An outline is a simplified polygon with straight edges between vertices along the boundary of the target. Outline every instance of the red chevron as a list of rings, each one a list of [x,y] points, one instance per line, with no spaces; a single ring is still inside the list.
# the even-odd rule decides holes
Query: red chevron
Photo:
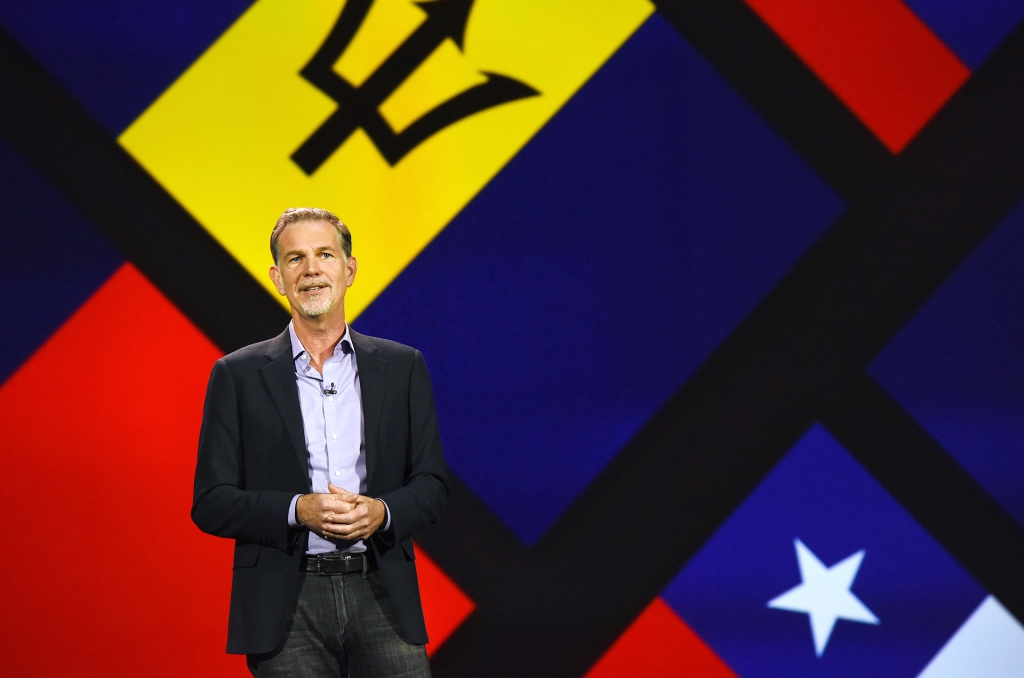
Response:
[[[190,522],[191,484],[206,378],[220,352],[131,265],[126,263],[0,389],[0,429],[11,453],[7,459],[0,520],[6,534],[20,538],[0,555],[0,596],[9,612],[2,621],[10,675],[62,675],[74,664],[98,675],[245,675],[244,660],[224,654],[232,544],[201,534]]]
[[[970,71],[930,30],[908,7],[898,0],[844,0],[840,2],[823,2],[819,0],[745,0],[748,4],[832,90],[893,153],[899,153],[970,75]]]
[[[738,678],[735,674],[659,596],[652,602],[586,674],[585,678],[619,678],[626,676],[633,678]]]
[[[473,610],[475,605],[458,587],[434,562],[422,549],[416,548],[416,556],[417,572],[428,635],[430,639],[427,649],[428,655],[432,655]]]

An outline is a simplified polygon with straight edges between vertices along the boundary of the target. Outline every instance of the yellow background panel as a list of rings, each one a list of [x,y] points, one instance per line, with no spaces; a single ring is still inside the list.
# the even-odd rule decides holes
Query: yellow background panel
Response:
[[[424,12],[407,0],[375,0],[353,40],[334,66],[334,70],[354,86],[360,86],[386,59],[423,22]]]
[[[355,318],[518,151],[652,12],[647,0],[477,0],[469,19],[463,57],[473,70],[493,72],[518,79],[542,94],[488,109],[460,121],[429,138],[392,168],[361,129],[351,136],[311,177],[305,174],[289,157],[334,112],[337,104],[299,75],[335,23],[343,3],[323,0],[259,0],[120,137],[121,144],[276,297],[266,272],[271,261],[267,237],[277,216],[288,206],[319,206],[335,211],[351,228],[360,273],[346,300],[349,319]],[[440,73],[438,68],[425,67],[414,77],[438,77],[435,87],[409,81],[410,90],[425,92],[424,113],[436,103],[434,92],[466,81],[467,73]],[[406,124],[414,118],[409,98],[399,89],[391,114]],[[396,12],[394,34],[407,37],[410,29],[408,12]],[[346,70],[343,56],[336,68],[368,75],[354,60]],[[371,11],[375,31],[381,34],[382,14]],[[439,63],[450,62],[452,42],[441,46],[445,53]],[[382,57],[365,49],[364,64]]]
[[[452,41],[448,40],[441,44],[426,61],[404,81],[400,87],[378,108],[394,131],[401,132],[420,117],[425,110],[429,110],[463,91],[486,81],[486,77],[468,62]]]

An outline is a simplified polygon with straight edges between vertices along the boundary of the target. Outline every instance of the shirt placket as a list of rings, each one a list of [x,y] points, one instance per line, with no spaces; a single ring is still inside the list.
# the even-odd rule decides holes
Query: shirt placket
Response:
[[[330,478],[326,467],[320,467],[327,462],[316,451],[322,449],[326,456],[326,435],[325,426],[317,426],[323,419],[324,413],[321,407],[319,412],[313,410],[304,414],[304,426],[306,430],[309,459],[311,487],[313,492],[327,492],[327,483]],[[310,365],[308,353],[302,352],[298,357],[299,389],[307,394],[317,393],[322,399],[323,386],[321,374]]]
[[[342,439],[338,429],[340,418],[339,414],[340,400],[337,393],[327,393],[338,391],[340,382],[340,363],[338,355],[333,355],[323,365],[323,406],[325,429],[325,436],[327,444],[327,469],[329,482],[337,485],[341,475],[340,464],[341,454],[340,447]]]

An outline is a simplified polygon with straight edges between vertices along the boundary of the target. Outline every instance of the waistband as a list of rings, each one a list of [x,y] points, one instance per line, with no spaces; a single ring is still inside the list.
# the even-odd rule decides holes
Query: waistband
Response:
[[[305,572],[320,575],[329,575],[348,574],[358,572],[365,577],[367,573],[377,570],[377,566],[372,553],[368,550],[361,553],[330,553],[313,555],[307,554],[302,559],[300,569]]]

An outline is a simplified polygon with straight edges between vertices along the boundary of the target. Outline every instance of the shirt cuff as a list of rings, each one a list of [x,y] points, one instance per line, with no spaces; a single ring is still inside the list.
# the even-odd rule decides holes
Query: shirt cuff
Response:
[[[296,507],[298,498],[302,495],[297,494],[292,498],[288,512],[288,523],[289,527],[295,527],[299,526],[296,514]]]
[[[381,528],[382,531],[387,531],[390,527],[391,519],[390,510],[386,502],[382,499],[378,499],[384,504],[386,511],[386,519],[384,524]]]

